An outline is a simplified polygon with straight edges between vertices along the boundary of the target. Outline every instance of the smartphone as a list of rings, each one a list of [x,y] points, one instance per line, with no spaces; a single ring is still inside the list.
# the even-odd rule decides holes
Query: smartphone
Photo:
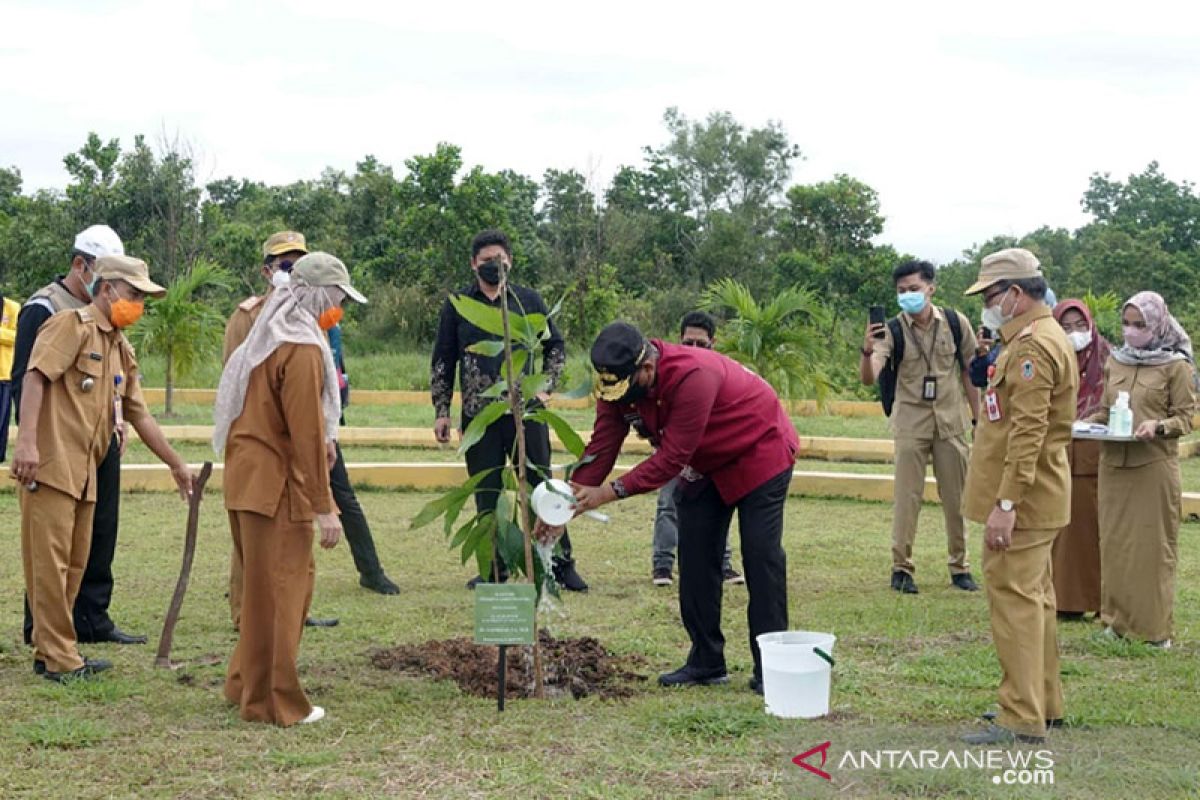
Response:
[[[884,308],[879,305],[873,305],[869,307],[869,322],[873,325],[879,324],[880,325],[884,324],[886,320]],[[881,339],[885,338],[885,334],[883,330],[879,330],[874,336],[874,338]]]

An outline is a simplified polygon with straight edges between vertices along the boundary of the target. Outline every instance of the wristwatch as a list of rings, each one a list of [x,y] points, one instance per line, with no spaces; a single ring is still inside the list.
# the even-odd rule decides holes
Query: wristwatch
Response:
[[[1157,422],[1155,430],[1156,436],[1160,437],[1165,436],[1166,432],[1166,428],[1163,422],[1161,420]]]
[[[1002,512],[1012,512],[1015,506],[1012,500],[1005,499],[1001,499],[997,501],[997,506]]]

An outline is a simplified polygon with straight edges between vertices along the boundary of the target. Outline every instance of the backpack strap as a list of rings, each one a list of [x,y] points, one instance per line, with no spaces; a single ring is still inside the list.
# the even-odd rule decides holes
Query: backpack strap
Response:
[[[961,315],[955,309],[944,308],[943,310],[946,316],[951,333],[955,344],[956,360],[961,372],[964,368],[962,346],[963,339]]]
[[[898,366],[903,359],[905,348],[905,339],[899,316],[889,319],[887,325],[892,337],[892,353],[889,361],[894,371]]]

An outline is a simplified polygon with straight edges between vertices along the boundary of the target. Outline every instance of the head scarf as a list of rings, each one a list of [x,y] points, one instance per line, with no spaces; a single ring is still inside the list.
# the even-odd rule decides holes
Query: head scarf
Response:
[[[1121,308],[1133,306],[1141,313],[1151,334],[1151,340],[1146,348],[1139,349],[1123,344],[1113,352],[1113,357],[1122,364],[1155,366],[1183,360],[1194,363],[1192,346],[1190,338],[1170,312],[1164,300],[1157,292],[1143,291],[1130,298]]]
[[[214,414],[213,448],[219,454],[223,453],[229,429],[244,409],[245,398],[251,372],[284,343],[317,345],[321,351],[324,364],[324,379],[321,393],[326,442],[336,439],[341,410],[337,375],[328,341],[316,322],[320,314],[332,305],[326,287],[310,286],[294,276],[290,282],[275,286],[244,342],[233,352],[222,373],[217,392]]]
[[[1076,353],[1080,374],[1080,381],[1077,399],[1077,418],[1082,418],[1099,406],[1103,393],[1104,385],[1103,368],[1110,354],[1111,348],[1108,342],[1100,335],[1093,318],[1086,304],[1082,300],[1068,299],[1057,303],[1053,311],[1055,319],[1061,323],[1064,315],[1070,311],[1075,311],[1082,315],[1089,327],[1092,342],[1085,349]]]

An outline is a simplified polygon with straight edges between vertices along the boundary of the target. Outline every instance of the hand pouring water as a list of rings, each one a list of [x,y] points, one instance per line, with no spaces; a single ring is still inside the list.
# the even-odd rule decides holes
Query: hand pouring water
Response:
[[[576,502],[569,484],[565,481],[558,479],[549,479],[536,486],[529,499],[535,514],[546,525],[557,527],[567,524],[576,514]],[[607,523],[609,519],[608,515],[591,510],[583,512],[583,516]]]

